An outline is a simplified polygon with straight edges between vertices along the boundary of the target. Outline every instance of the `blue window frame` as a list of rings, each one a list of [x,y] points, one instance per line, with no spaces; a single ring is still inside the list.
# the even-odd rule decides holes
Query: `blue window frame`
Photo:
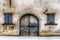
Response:
[[[47,24],[54,24],[55,22],[55,14],[47,14]]]
[[[9,23],[7,24],[12,23],[12,13],[5,13],[4,16],[4,23]]]

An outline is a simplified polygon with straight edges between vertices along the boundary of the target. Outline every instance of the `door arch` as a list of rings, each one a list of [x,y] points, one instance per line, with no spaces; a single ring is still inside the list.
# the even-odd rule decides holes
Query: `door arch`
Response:
[[[19,24],[20,22],[19,26],[20,25],[19,31],[19,35],[22,36],[39,36],[39,20],[35,15],[31,14],[27,14],[23,15],[20,19]]]

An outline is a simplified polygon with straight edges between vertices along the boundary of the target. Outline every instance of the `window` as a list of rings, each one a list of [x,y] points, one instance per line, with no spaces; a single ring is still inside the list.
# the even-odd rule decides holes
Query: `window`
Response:
[[[55,22],[55,14],[47,14],[47,24],[54,24]]]
[[[10,24],[11,22],[12,24],[12,13],[5,13],[4,16],[4,23]]]

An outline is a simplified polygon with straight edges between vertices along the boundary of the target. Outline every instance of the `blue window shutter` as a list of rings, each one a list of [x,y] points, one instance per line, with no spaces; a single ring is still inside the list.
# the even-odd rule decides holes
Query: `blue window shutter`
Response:
[[[7,23],[8,23],[8,14],[5,14],[4,17],[4,22]]]
[[[9,14],[9,23],[12,23],[12,14]]]
[[[53,16],[53,23],[55,23],[55,13]]]
[[[47,22],[49,25],[50,21],[50,15],[47,15]]]
[[[50,19],[50,21],[49,19],[50,23],[53,23],[53,18],[54,20],[53,15],[49,15]]]

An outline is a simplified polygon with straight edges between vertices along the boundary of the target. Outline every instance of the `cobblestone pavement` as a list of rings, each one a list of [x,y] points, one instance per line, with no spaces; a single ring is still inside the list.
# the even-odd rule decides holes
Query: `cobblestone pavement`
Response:
[[[60,38],[60,37],[30,37],[32,36],[28,37],[27,35],[27,37],[15,36],[0,36],[0,40],[59,40]]]

